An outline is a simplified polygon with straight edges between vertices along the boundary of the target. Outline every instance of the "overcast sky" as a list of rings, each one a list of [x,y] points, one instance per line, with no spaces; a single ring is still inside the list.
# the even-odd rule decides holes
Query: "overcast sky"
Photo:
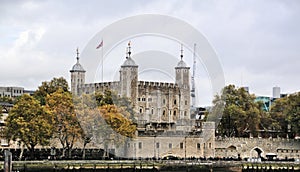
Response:
[[[69,80],[70,76],[69,70],[75,62],[76,48],[83,49],[93,36],[111,23],[127,17],[143,14],[159,14],[171,16],[187,22],[201,32],[209,41],[217,53],[223,67],[226,84],[234,84],[238,86],[250,86],[250,92],[259,95],[271,95],[273,86],[280,86],[283,93],[292,93],[300,90],[300,1],[294,0],[278,1],[274,0],[222,1],[186,1],[178,0],[162,1],[136,0],[120,1],[114,0],[92,1],[70,0],[62,1],[58,0],[30,1],[8,1],[2,0],[0,4],[0,58],[1,62],[0,73],[0,86],[21,86],[34,91],[43,81],[62,76]]]

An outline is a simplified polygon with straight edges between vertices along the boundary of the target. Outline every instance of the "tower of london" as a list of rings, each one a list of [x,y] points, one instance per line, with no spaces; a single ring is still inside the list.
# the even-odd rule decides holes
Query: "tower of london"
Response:
[[[145,81],[140,81],[138,76],[139,68],[132,57],[131,46],[129,42],[127,49],[126,56],[119,70],[120,76],[119,81],[95,83],[85,83],[85,70],[79,62],[79,54],[77,51],[77,62],[70,71],[71,75],[71,92],[75,95],[88,94],[109,89],[115,92],[120,96],[128,97],[131,101],[134,111],[134,116],[137,121],[137,137],[131,140],[122,148],[116,148],[112,145],[113,152],[120,156],[131,157],[162,157],[170,155],[180,157],[184,157],[192,155],[196,157],[213,156],[214,148],[214,122],[201,122],[199,119],[191,118],[190,73],[190,67],[184,62],[183,55],[183,49],[181,49],[180,59],[176,66],[174,66],[175,78],[174,83],[155,82]],[[207,131],[204,139],[203,130]]]

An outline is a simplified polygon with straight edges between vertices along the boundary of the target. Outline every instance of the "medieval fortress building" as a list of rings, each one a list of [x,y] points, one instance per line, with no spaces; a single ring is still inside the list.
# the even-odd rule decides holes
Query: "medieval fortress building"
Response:
[[[71,90],[74,95],[79,95],[83,93],[87,94],[110,89],[114,91],[120,96],[125,96],[130,98],[134,108],[135,116],[137,120],[137,137],[128,142],[125,147],[112,149],[117,155],[128,157],[162,157],[167,156],[190,157],[210,157],[214,156],[215,127],[213,122],[201,122],[200,119],[191,118],[190,68],[183,60],[183,53],[181,53],[181,59],[174,68],[176,78],[175,83],[151,82],[138,80],[138,66],[131,56],[131,48],[129,43],[125,61],[120,69],[120,80],[112,82],[92,83],[85,83],[85,71],[79,62],[78,52],[77,55],[77,62],[70,71],[71,73]]]
[[[280,158],[288,157],[299,158],[300,154],[300,144],[298,140],[264,139],[260,138],[222,139],[215,139],[215,123],[202,121],[202,118],[196,117],[194,109],[191,105],[191,96],[194,92],[190,85],[190,69],[184,61],[183,58],[182,48],[181,51],[180,60],[174,68],[175,76],[175,82],[171,83],[139,81],[138,76],[138,66],[132,58],[130,45],[129,43],[124,64],[120,68],[120,77],[119,81],[95,83],[85,83],[85,70],[79,62],[79,54],[77,50],[77,62],[70,71],[71,75],[71,92],[75,95],[88,94],[109,89],[115,92],[120,96],[125,96],[131,99],[132,104],[134,108],[134,116],[137,121],[136,139],[129,139],[123,146],[109,145],[110,152],[122,157],[135,158],[161,158],[171,156],[183,158],[192,157],[198,158],[201,157],[231,157],[236,158],[261,157],[276,156]]]

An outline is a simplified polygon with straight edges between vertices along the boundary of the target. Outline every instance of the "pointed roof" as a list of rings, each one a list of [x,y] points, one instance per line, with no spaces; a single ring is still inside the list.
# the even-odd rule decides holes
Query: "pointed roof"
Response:
[[[135,62],[131,57],[131,43],[129,40],[128,46],[126,50],[126,59],[122,66],[120,67],[137,67],[138,65],[137,66]]]
[[[82,66],[79,62],[79,51],[77,47],[76,54],[77,52],[77,58],[76,56],[77,61],[75,65],[73,65],[72,70],[71,68],[70,72],[85,72],[84,68]]]
[[[187,65],[183,60],[183,44],[181,44],[181,52],[180,57],[181,59],[178,63],[176,67],[177,68],[187,68],[188,66]]]

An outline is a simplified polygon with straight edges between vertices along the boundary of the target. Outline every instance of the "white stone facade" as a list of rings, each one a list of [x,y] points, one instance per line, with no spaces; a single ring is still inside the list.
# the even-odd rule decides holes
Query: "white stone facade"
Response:
[[[128,47],[127,57],[120,69],[120,81],[97,83],[84,83],[85,79],[85,71],[79,63],[79,58],[77,55],[77,62],[70,71],[71,73],[71,90],[74,95],[88,94],[109,89],[115,92],[120,96],[124,96],[130,98],[134,109],[134,116],[137,121],[137,137],[131,140],[127,140],[127,144],[115,149],[117,155],[128,157],[159,157],[166,156],[166,151],[175,156],[183,157],[185,156],[212,157],[215,151],[205,151],[206,149],[210,150],[214,150],[214,127],[209,136],[210,140],[207,147],[204,146],[207,140],[203,138],[200,130],[191,135],[195,131],[196,119],[191,119],[190,108],[190,69],[182,59],[183,57],[181,54],[181,59],[174,68],[176,78],[174,83],[152,82],[138,80],[138,66],[131,57],[130,47]],[[186,143],[184,154],[182,148],[182,140],[185,140],[184,146]],[[161,147],[156,149],[155,147],[157,143],[161,143]],[[198,153],[193,155],[194,151]]]

